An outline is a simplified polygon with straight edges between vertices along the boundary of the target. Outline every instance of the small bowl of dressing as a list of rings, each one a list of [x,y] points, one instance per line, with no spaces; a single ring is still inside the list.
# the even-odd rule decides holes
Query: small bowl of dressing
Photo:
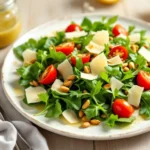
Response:
[[[19,35],[21,30],[21,23],[18,9],[16,5],[16,0],[0,0],[0,49],[5,47],[9,45],[15,41]]]

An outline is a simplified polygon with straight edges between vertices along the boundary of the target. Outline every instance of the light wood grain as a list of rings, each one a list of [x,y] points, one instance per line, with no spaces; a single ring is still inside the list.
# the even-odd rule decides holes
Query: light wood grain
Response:
[[[99,3],[95,0],[18,0],[18,2],[17,3],[20,9],[23,27],[22,34],[35,27],[45,22],[55,19],[59,17],[63,17],[77,13],[82,13],[87,12],[87,11],[83,9],[83,3],[86,1],[90,3],[91,5],[95,7],[95,11],[101,13],[108,13],[116,15],[116,14],[119,15],[131,17],[135,17],[146,21],[150,21],[150,1],[148,0],[121,0],[118,4],[109,6],[103,5]],[[43,129],[39,128],[42,134],[46,137],[49,147],[50,150],[148,150],[150,146],[150,133],[147,133],[139,136],[126,139],[107,141],[89,141],[74,139],[58,135],[50,132]],[[0,50],[0,64],[2,64],[4,57],[10,48],[11,46],[8,47],[2,50]]]

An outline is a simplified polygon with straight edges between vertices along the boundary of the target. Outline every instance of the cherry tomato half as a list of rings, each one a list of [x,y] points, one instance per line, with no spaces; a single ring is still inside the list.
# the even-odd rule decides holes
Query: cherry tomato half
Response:
[[[55,65],[51,65],[47,67],[45,71],[41,74],[39,81],[41,84],[50,84],[54,82],[57,76],[57,71],[55,67],[53,66]]]
[[[66,29],[65,32],[70,32],[77,31],[81,31],[82,30],[81,26],[77,25],[79,24],[72,23],[74,24],[70,24]]]
[[[146,72],[141,70],[138,74],[137,77],[137,84],[142,87],[144,87],[145,90],[150,90],[150,73]]]
[[[108,56],[110,58],[114,57],[118,55],[119,55],[122,60],[126,60],[128,57],[128,51],[125,47],[121,46],[117,46],[113,48],[112,48]]]
[[[73,42],[65,42],[67,43],[63,43],[57,46],[56,45],[56,50],[57,52],[61,52],[65,54],[66,55],[68,55],[72,53],[74,49],[75,45]]]
[[[126,100],[122,99],[116,99],[113,104],[112,107],[113,112],[117,115],[119,116],[117,117],[124,118],[128,118],[133,114],[134,110],[134,109]]]
[[[117,24],[117,26],[116,24],[112,30],[112,32],[114,36],[119,36],[117,35],[122,34],[127,36],[128,34],[127,30],[122,26],[119,24]]]
[[[82,59],[82,62],[83,64],[89,62],[90,60],[90,54],[78,54],[78,57]],[[76,58],[75,57],[71,57],[71,61],[74,66],[76,65]]]

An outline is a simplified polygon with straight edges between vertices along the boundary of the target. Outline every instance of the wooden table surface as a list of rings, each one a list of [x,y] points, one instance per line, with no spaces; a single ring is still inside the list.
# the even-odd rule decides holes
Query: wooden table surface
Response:
[[[95,7],[95,12],[116,14],[118,15],[130,17],[135,17],[150,22],[150,0],[120,0],[119,4],[108,6],[99,4],[96,0],[18,0],[18,5],[20,9],[23,25],[23,29],[22,34],[35,27],[41,24],[56,18],[61,17],[68,16],[68,14],[84,13],[86,12],[83,7],[83,2],[88,1],[91,5]],[[115,140],[109,141],[92,141],[80,140],[57,135],[48,131],[39,128],[42,134],[46,137],[49,147],[50,150],[149,150],[150,148],[150,132],[145,134],[130,138],[126,139]],[[10,46],[0,51],[0,64],[1,64],[4,58],[10,47]]]

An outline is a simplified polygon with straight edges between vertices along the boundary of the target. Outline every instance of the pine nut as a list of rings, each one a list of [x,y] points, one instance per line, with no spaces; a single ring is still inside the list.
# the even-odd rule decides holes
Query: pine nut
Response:
[[[91,71],[90,72],[90,67],[88,66],[84,66],[84,72],[86,73],[90,73]]]
[[[143,46],[147,49],[149,48],[148,45],[144,44]]]
[[[150,62],[147,62],[147,66],[150,67]]]
[[[93,125],[99,125],[100,124],[100,120],[94,119],[93,119],[89,121],[91,122],[90,123]]]
[[[82,109],[85,109],[89,107],[90,105],[90,100],[86,100],[84,104],[82,105]]]
[[[84,115],[84,113],[81,109],[79,112],[79,116],[81,119]]]
[[[124,63],[123,62],[122,67],[127,67],[128,65],[128,63]]]
[[[111,88],[111,84],[106,84],[102,87],[104,87],[105,90],[106,88],[106,90]]]
[[[68,87],[64,86],[60,86],[60,91],[65,92],[63,93],[68,93],[70,89]]]
[[[77,44],[76,48],[79,50],[81,49],[82,45],[81,44]]]
[[[129,71],[129,68],[127,67],[125,67],[123,68],[124,72],[125,72]]]
[[[113,40],[113,37],[110,36],[109,39],[110,41]]]
[[[126,90],[125,89],[124,94],[128,95],[128,91]]]
[[[109,45],[109,49],[112,49],[113,47],[113,45]]]
[[[82,128],[86,128],[90,126],[90,123],[88,122],[83,122],[81,126]]]
[[[80,119],[84,122],[90,121],[90,119],[89,119],[85,116],[84,116]]]
[[[83,93],[88,93],[87,90],[83,90]]]
[[[68,76],[67,80],[73,80],[77,77],[75,75],[72,75]]]
[[[30,85],[37,87],[39,85],[37,81],[33,80],[34,81],[30,82]]]
[[[129,68],[131,69],[135,69],[135,66],[133,62],[129,62]]]
[[[63,85],[69,87],[71,86],[73,82],[71,80],[67,80],[65,81],[64,81]]]
[[[101,117],[102,118],[107,118],[107,115],[106,114],[102,114]]]
[[[131,45],[131,48],[134,53],[135,53],[139,50],[139,46],[135,44]]]

